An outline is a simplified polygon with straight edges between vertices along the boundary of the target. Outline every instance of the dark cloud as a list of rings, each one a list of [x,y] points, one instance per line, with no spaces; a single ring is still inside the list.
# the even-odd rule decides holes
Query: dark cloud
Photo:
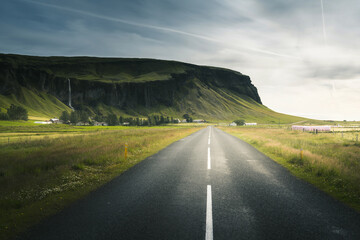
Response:
[[[346,82],[359,76],[360,48],[360,30],[358,26],[360,19],[360,0],[329,1],[323,0],[326,26],[328,48],[324,46],[324,39],[320,0],[243,0],[239,1],[227,0],[120,0],[2,0],[0,11],[0,52],[39,55],[77,55],[157,58],[178,60],[187,62],[232,68],[250,76],[264,98],[265,105],[287,113],[286,107],[293,101],[304,98],[297,89],[300,85],[313,86],[329,95],[332,85],[324,81],[342,80]],[[289,103],[277,109],[290,87],[296,89],[291,95]],[[274,95],[269,86],[274,86],[279,93]],[[358,102],[350,98],[348,102]],[[350,89],[345,84],[343,89]]]

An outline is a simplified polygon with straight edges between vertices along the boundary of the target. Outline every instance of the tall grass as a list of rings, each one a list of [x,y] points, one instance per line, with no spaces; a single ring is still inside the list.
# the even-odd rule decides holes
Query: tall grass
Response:
[[[158,151],[171,143],[188,135],[198,130],[200,128],[163,128],[132,128],[116,130],[85,132],[77,136],[65,136],[56,138],[44,137],[38,140],[26,141],[19,141],[8,144],[2,144],[0,154],[0,239],[8,238],[45,217],[55,212],[94,189],[98,187],[142,160]],[[124,144],[128,143],[128,159],[124,159]]]
[[[292,173],[310,182],[331,195],[356,209],[360,212],[360,143],[356,141],[357,132],[349,133],[322,133],[316,134],[298,131],[293,131],[285,129],[249,128],[221,128],[227,132],[248,142],[270,157],[291,170]],[[300,149],[303,149],[303,158],[300,157]]]

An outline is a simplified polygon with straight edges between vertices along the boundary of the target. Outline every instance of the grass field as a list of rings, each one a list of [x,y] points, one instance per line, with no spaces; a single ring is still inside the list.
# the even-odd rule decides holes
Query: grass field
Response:
[[[19,96],[15,96],[14,94],[6,96],[0,94],[0,109],[2,112],[6,112],[6,109],[12,104],[23,107],[27,110],[29,115],[29,119],[38,120],[47,120],[53,117],[59,117],[64,110],[70,112],[70,108],[53,96],[44,92],[39,92],[22,87],[19,91]]]
[[[359,211],[360,211],[360,142],[355,140],[359,132],[331,133],[322,133],[316,134],[298,131],[292,131],[285,128],[280,129],[268,128],[226,127],[221,127],[221,129],[251,144],[265,154],[290,170],[295,175],[311,183],[332,196]],[[303,149],[303,159],[300,155],[300,149]]]
[[[8,239],[47,216],[55,213],[128,169],[142,160],[170,144],[200,129],[199,127],[180,126],[146,127],[76,127],[64,125],[35,125],[30,123],[18,122],[12,127],[8,122],[0,121],[0,139],[10,137],[10,144],[6,141],[1,141],[0,162],[0,239]],[[124,159],[124,144],[128,143],[128,159]]]

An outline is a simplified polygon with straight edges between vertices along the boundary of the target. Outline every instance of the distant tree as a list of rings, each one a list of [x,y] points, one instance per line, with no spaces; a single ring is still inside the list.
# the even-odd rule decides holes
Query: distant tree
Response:
[[[72,111],[70,115],[70,122],[74,124],[75,124],[79,122],[79,115],[77,111]]]
[[[184,114],[183,117],[185,120],[186,118],[187,122],[190,117],[189,114]]]
[[[9,115],[6,113],[0,112],[0,120],[9,120]]]
[[[191,122],[189,123],[193,122],[193,120],[191,116],[187,121],[187,122]]]
[[[107,120],[106,121],[109,126],[113,126],[118,125],[118,119],[116,115],[112,113],[113,114],[109,114],[107,117]]]
[[[70,120],[70,115],[67,111],[63,111],[60,117],[58,118],[64,122],[66,122]]]
[[[86,123],[84,122],[89,122],[89,114],[85,111],[80,111],[80,121]]]
[[[105,120],[103,115],[99,114],[95,115],[95,116],[94,120],[98,122],[103,122]]]
[[[26,109],[20,106],[15,106],[14,104],[10,104],[12,105],[7,109],[7,113],[9,117],[10,120],[23,120],[27,121],[28,119],[28,113]]]
[[[155,115],[154,118],[154,125],[159,125],[160,124],[160,120],[159,116]]]
[[[121,125],[124,121],[123,117],[121,115],[119,118],[119,122]]]
[[[245,120],[241,120],[243,119],[239,120],[235,120],[232,122],[235,122],[238,126],[242,126],[245,125]]]
[[[161,115],[160,120],[160,124],[161,124],[165,123],[165,119],[164,116]]]

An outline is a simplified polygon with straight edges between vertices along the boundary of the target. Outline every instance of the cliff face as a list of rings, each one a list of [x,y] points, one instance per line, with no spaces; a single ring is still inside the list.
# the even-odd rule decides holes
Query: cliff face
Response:
[[[0,55],[0,95],[17,94],[21,87],[33,90],[45,92],[54,96],[64,103],[68,105],[68,77],[71,81],[72,97],[72,105],[76,108],[81,105],[96,107],[99,103],[125,110],[148,109],[148,111],[159,106],[171,107],[180,112],[190,111],[197,115],[198,108],[205,112],[203,101],[214,101],[214,107],[220,99],[212,99],[210,90],[214,92],[225,91],[234,95],[251,99],[261,105],[261,101],[256,88],[251,82],[249,77],[240,73],[225,69],[211,67],[199,66],[177,62],[143,59],[75,58],[47,58],[12,55]],[[195,109],[192,104],[199,107]]]

